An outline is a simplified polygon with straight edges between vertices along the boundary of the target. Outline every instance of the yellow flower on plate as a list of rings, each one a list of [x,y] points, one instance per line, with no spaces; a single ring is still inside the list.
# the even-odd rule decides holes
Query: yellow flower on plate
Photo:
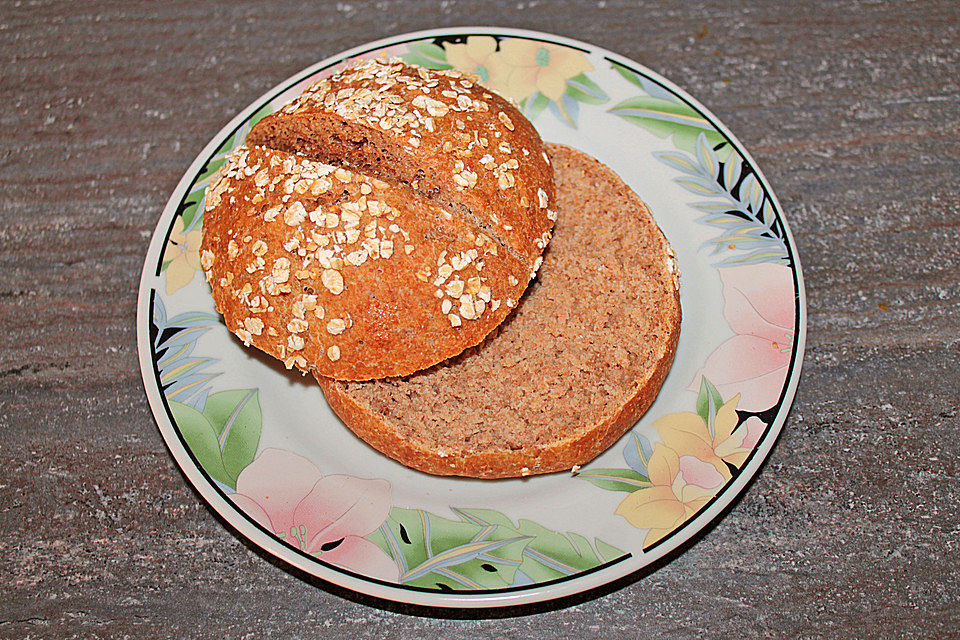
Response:
[[[166,294],[172,294],[188,284],[193,278],[196,272],[200,267],[200,248],[202,236],[202,231],[195,229],[184,234],[184,225],[181,217],[177,217],[166,245],[162,260],[169,263],[165,271],[166,277]]]
[[[635,527],[649,530],[643,544],[652,544],[691,518],[713,498],[732,476],[728,463],[739,468],[756,445],[766,426],[759,418],[752,416],[738,426],[736,408],[740,398],[738,394],[719,407],[710,426],[698,413],[684,412],[670,414],[653,423],[663,441],[656,444],[646,464],[646,473],[652,486],[633,491],[620,503],[615,511]]]
[[[766,424],[753,415],[738,427],[736,408],[740,398],[738,393],[716,411],[711,430],[701,416],[691,412],[685,412],[670,414],[653,423],[664,443],[679,453],[693,455],[720,468],[725,468],[725,463],[729,463],[738,468],[743,464],[762,434]]]
[[[486,87],[499,91],[503,89],[503,84],[509,71],[503,60],[503,56],[496,51],[497,47],[496,39],[490,36],[469,36],[464,44],[444,43],[447,61],[451,65],[457,70],[475,74]]]
[[[629,494],[616,508],[615,513],[622,516],[634,527],[649,530],[643,544],[648,545],[660,539],[698,512],[723,486],[730,476],[728,470],[689,454],[680,455],[671,448],[661,443],[656,443],[647,465],[647,471],[652,487],[640,489]]]
[[[566,90],[567,80],[594,68],[582,53],[567,47],[520,38],[510,38],[500,42],[501,63],[509,67],[506,79],[501,89],[507,96],[519,101],[529,97],[538,91],[552,101],[559,101]]]

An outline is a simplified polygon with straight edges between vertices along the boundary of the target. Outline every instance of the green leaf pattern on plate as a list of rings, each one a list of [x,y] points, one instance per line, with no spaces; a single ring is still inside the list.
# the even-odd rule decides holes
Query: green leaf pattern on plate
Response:
[[[643,128],[661,138],[671,137],[674,144],[679,148],[690,152],[694,151],[697,138],[703,134],[712,145],[718,145],[724,141],[723,135],[716,131],[709,122],[684,103],[650,96],[635,96],[622,101],[608,110],[612,113]]]
[[[409,52],[400,57],[407,63],[417,65],[427,68],[438,70],[445,70],[453,68],[452,65],[448,64],[444,49],[430,42],[421,41],[408,44]]]
[[[595,538],[593,546],[584,536],[572,532],[564,534],[548,529],[537,523],[527,519],[521,519],[515,526],[508,517],[498,511],[487,509],[453,509],[461,518],[479,525],[500,527],[514,531],[528,540],[522,551],[522,561],[518,571],[521,576],[534,582],[541,582],[579,573],[623,556],[625,552]]]
[[[389,517],[379,530],[367,537],[395,559],[401,570],[400,582],[422,587],[446,590],[500,588],[510,585],[521,562],[522,550],[528,539],[514,530],[495,526],[486,526],[465,520],[449,520],[419,509],[394,508]]]
[[[632,492],[640,488],[650,486],[650,481],[646,476],[632,469],[608,468],[601,468],[578,472],[577,477],[585,479],[604,490]]]
[[[238,474],[254,460],[259,442],[262,426],[261,410],[256,389],[224,391],[210,395],[202,412],[188,405],[174,401],[168,401],[177,426],[185,442],[199,464],[209,475],[222,484],[235,489]]]
[[[367,537],[395,559],[401,570],[400,582],[424,588],[448,590],[504,588],[518,584],[527,584],[575,574],[623,556],[624,552],[599,540],[593,545],[583,536],[573,533],[565,535],[550,530],[530,520],[521,520],[515,525],[505,514],[489,509],[452,509],[461,520],[447,519],[419,509],[394,508],[380,529]]]

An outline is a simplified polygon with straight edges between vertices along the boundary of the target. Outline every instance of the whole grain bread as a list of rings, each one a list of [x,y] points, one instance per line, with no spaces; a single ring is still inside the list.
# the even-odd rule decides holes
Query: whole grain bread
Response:
[[[431,366],[478,343],[510,313],[538,268],[553,225],[554,176],[535,130],[518,112],[459,73],[417,70],[403,63],[363,62],[326,81],[338,87],[336,94],[314,88],[256,127],[215,176],[206,194],[201,261],[218,308],[230,330],[243,340],[299,369],[339,379],[357,380],[404,375]],[[339,146],[331,141],[346,137],[353,141],[364,126],[363,135],[394,155],[369,162],[369,144]],[[495,151],[502,166],[476,177],[486,147],[494,144],[515,150],[509,161],[506,152]],[[412,167],[428,168],[430,180],[404,179]],[[384,136],[376,139],[366,119],[375,113]],[[425,115],[415,105],[430,94]],[[311,106],[318,103],[333,108],[329,114]],[[418,135],[424,142],[419,148],[408,143]],[[521,165],[515,158],[535,155]]]
[[[348,379],[404,374],[428,366],[481,341],[504,318],[523,292],[529,275],[526,267],[465,221],[419,199],[409,189],[295,155],[262,147],[244,148],[231,156],[208,192],[201,262],[227,327],[243,340],[297,368]],[[290,183],[291,198],[284,188],[268,189]]]
[[[433,474],[490,478],[511,477],[562,470],[587,463],[621,437],[650,406],[666,376],[675,354],[680,328],[679,276],[674,253],[643,202],[613,171],[587,155],[562,145],[548,145],[556,175],[559,218],[539,276],[514,312],[485,342],[439,365],[407,377],[364,382],[344,382],[316,376],[330,404],[351,430],[378,450],[408,466]]]

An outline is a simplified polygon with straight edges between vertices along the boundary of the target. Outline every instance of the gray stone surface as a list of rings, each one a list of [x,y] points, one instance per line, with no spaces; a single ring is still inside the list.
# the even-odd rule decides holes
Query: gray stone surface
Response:
[[[0,6],[0,396],[0,637],[343,638],[857,638],[960,637],[960,468],[960,195],[960,10],[955,2],[625,2],[353,1],[338,3],[3,2]],[[681,84],[717,113],[752,151],[782,200],[797,240],[807,282],[809,334],[801,387],[783,435],[755,483],[718,524],[671,562],[617,591],[559,610],[491,620],[436,619],[374,608],[330,593],[279,568],[245,546],[216,520],[174,467],[149,413],[138,374],[134,319],[139,272],[150,234],[169,194],[198,151],[237,111],[282,79],[325,56],[376,38],[418,29],[465,24],[529,27],[585,40],[634,58]]]

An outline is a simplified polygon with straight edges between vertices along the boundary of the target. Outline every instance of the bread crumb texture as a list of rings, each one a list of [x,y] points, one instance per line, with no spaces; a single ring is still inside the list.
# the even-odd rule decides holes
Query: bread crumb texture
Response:
[[[555,190],[552,170],[540,154],[543,144],[533,127],[511,106],[456,72],[432,72],[396,62],[364,61],[308,88],[304,94],[254,127],[245,144],[234,151],[207,188],[201,263],[226,324],[242,340],[282,360],[286,366],[349,381],[409,374],[446,359],[483,340],[510,312],[538,269],[553,226]],[[502,154],[493,157],[502,163],[480,176],[482,140],[503,147],[537,150],[537,159],[523,164]],[[511,189],[502,189],[498,182],[510,172]],[[498,115],[509,109],[510,130]],[[411,147],[414,137],[430,143]]]
[[[530,286],[514,313],[481,344],[433,368],[406,377],[357,383],[319,379],[331,404],[351,428],[375,447],[409,465],[431,473],[487,477],[508,477],[570,469],[597,456],[631,427],[654,399],[673,359],[679,334],[681,314],[674,254],[643,202],[609,169],[585,154],[560,145],[548,145],[556,177],[559,216],[537,280]]]

